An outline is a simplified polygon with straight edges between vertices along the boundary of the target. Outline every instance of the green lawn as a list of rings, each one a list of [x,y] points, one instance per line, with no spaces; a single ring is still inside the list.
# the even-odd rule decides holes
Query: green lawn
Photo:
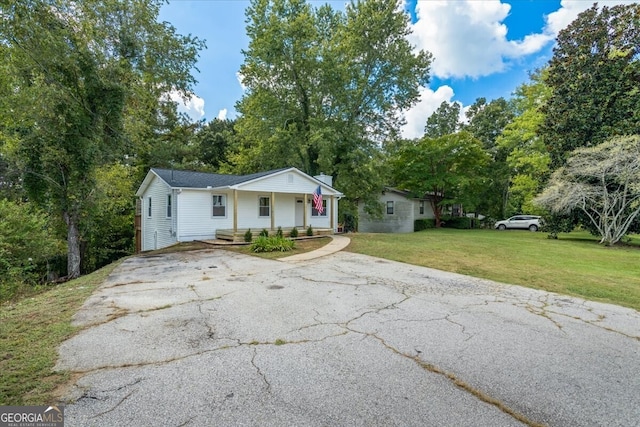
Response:
[[[355,234],[351,236],[352,241],[347,250],[368,255],[514,284],[600,301],[612,303],[640,310],[640,237],[636,236],[627,244],[615,247],[606,247],[598,244],[596,238],[585,232],[562,234],[558,240],[548,239],[546,233],[534,233],[523,231],[433,229],[409,234]]]

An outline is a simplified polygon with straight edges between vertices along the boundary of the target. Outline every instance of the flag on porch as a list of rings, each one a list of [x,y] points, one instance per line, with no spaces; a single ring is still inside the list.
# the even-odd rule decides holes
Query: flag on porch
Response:
[[[314,190],[313,197],[313,203],[315,210],[317,210],[319,214],[322,214],[324,210],[323,207],[323,202],[322,197],[321,188],[319,185],[315,191]]]

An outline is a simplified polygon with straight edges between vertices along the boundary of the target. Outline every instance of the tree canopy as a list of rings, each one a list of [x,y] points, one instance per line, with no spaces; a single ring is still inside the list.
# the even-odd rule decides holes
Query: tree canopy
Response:
[[[187,94],[194,81],[191,71],[202,43],[195,38],[177,35],[172,25],[157,22],[161,0],[88,0],[81,2],[68,2],[60,0],[27,0],[2,2],[0,29],[0,45],[6,61],[4,65],[12,91],[4,98],[0,122],[7,146],[5,150],[13,156],[22,173],[24,186],[32,200],[60,215],[67,227],[68,259],[68,275],[75,278],[80,274],[82,229],[81,222],[94,195],[96,170],[101,165],[116,160],[133,148],[127,135],[128,117],[154,116],[162,94],[174,90]],[[137,111],[138,115],[125,115],[125,111]],[[140,106],[149,103],[147,110]]]
[[[408,18],[393,1],[379,0],[354,1],[348,4],[344,12],[333,10],[328,4],[317,8],[302,0],[252,0],[247,12],[247,31],[250,41],[240,73],[247,91],[236,107],[241,114],[236,127],[241,142],[228,159],[238,172],[250,172],[288,165],[295,166],[312,175],[322,172],[333,175],[336,183],[349,198],[368,197],[379,183],[377,177],[375,164],[380,142],[397,133],[402,122],[402,112],[418,101],[418,86],[427,84],[431,55],[425,52],[415,53],[405,36],[410,32]]]
[[[612,245],[624,237],[633,223],[640,213],[640,136],[615,137],[597,146],[577,148],[568,158],[566,165],[555,171],[546,189],[535,201],[556,213],[569,214],[576,209],[584,213],[601,237],[601,243]]]
[[[549,150],[554,168],[562,165],[567,155],[578,147],[597,145],[612,136],[640,133],[640,27],[640,3],[609,7],[605,5],[600,10],[596,4],[582,13],[566,28],[560,31],[545,81],[551,89],[551,95],[544,108],[545,118],[540,131]]]

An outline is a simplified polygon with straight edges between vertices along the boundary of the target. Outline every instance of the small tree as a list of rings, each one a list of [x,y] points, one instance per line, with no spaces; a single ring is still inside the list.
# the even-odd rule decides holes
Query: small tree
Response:
[[[626,234],[640,212],[640,136],[616,137],[594,147],[585,147],[574,150],[568,159],[566,165],[555,172],[543,193],[535,201],[555,213],[568,214],[577,209],[584,213],[601,238],[600,243],[613,246]]]

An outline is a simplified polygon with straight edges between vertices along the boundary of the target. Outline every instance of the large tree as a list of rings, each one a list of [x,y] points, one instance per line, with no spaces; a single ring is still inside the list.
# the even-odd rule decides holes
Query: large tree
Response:
[[[418,141],[408,141],[400,148],[392,162],[393,168],[394,184],[398,187],[409,191],[418,198],[428,195],[435,217],[436,227],[440,227],[443,207],[448,204],[460,203],[473,208],[479,202],[478,197],[481,189],[486,183],[485,175],[486,167],[490,159],[487,153],[483,150],[481,142],[465,130],[454,134],[450,134],[435,138],[424,137]]]
[[[531,202],[534,198],[544,187],[549,177],[550,156],[543,139],[539,133],[539,129],[545,117],[541,110],[542,106],[550,96],[550,88],[544,83],[544,74],[547,70],[539,70],[532,74],[529,82],[523,84],[517,88],[511,101],[517,115],[512,122],[507,125],[496,139],[496,149],[500,152],[506,153],[506,163],[508,174],[508,192],[504,207],[506,216],[521,213],[538,213],[538,208]]]
[[[431,138],[436,138],[457,132],[461,126],[460,117],[461,105],[457,102],[450,103],[446,101],[443,101],[435,112],[428,117],[426,123],[424,131],[424,135]]]
[[[549,148],[554,168],[562,165],[568,154],[578,147],[597,145],[612,136],[640,133],[640,3],[609,7],[605,5],[600,9],[595,5],[579,15],[575,21],[559,33],[545,81],[553,91],[543,111],[546,115],[540,133]]]
[[[176,90],[186,94],[194,82],[191,71],[201,44],[196,38],[179,36],[171,25],[157,21],[161,0],[86,0],[78,3],[59,0],[5,0],[1,3],[0,44],[7,53],[6,69],[12,77],[12,91],[7,103],[11,108],[2,110],[4,127],[3,132],[12,134],[12,146],[7,150],[18,160],[30,198],[60,216],[66,224],[68,249],[68,276],[72,278],[80,275],[81,255],[81,222],[91,202],[95,187],[95,172],[99,166],[122,156],[133,149],[126,132],[128,121],[133,111],[146,109],[151,116],[163,93]]]
[[[615,137],[594,147],[584,147],[574,150],[567,160],[566,165],[555,171],[547,187],[535,201],[553,212],[568,215],[577,210],[583,213],[590,223],[583,224],[596,229],[601,238],[601,243],[612,245],[624,237],[640,213],[640,136]]]
[[[380,143],[398,131],[403,112],[419,99],[419,86],[427,83],[431,55],[424,52],[415,53],[405,36],[410,32],[408,18],[394,1],[380,0],[355,1],[347,4],[345,12],[336,11],[327,5],[315,8],[303,0],[253,0],[247,11],[247,31],[250,41],[240,73],[248,90],[236,107],[241,114],[236,127],[242,142],[229,159],[239,172],[292,165],[312,174],[323,172],[334,176],[336,185],[351,199],[363,197],[374,190],[379,172],[376,164]]]

